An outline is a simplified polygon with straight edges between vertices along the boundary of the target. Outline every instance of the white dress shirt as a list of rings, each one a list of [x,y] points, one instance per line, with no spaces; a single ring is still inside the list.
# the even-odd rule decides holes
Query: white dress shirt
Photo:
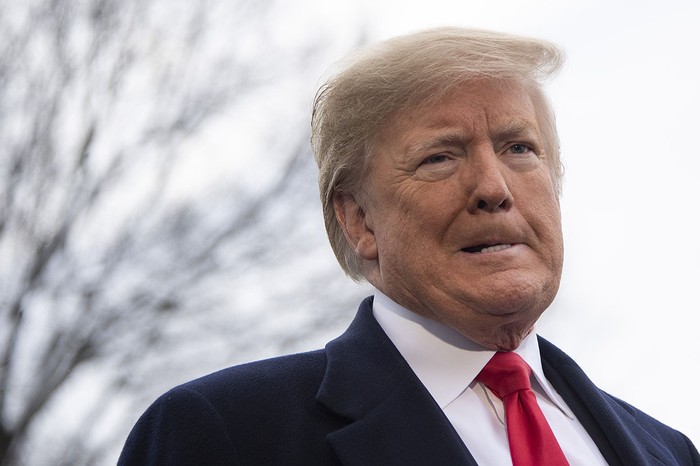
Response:
[[[414,313],[402,307],[377,290],[374,297],[373,312],[376,319],[412,369],[443,411],[476,461],[481,466],[503,466],[512,464],[508,443],[502,401],[475,379],[478,374],[496,352],[476,344],[452,328]],[[596,445],[565,403],[544,376],[537,340],[534,331],[521,342],[520,346],[515,350],[532,368],[531,384],[539,404],[571,466],[607,465]]]

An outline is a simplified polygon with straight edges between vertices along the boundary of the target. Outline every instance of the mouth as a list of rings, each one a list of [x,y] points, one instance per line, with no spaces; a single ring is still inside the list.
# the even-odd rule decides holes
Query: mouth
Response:
[[[486,253],[495,252],[511,248],[514,245],[510,244],[495,244],[493,245],[485,244],[484,244],[463,248],[461,250],[468,253]]]

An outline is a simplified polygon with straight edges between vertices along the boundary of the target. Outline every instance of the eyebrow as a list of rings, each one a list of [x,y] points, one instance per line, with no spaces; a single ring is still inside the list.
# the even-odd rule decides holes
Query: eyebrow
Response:
[[[451,146],[455,146],[464,147],[466,144],[466,135],[462,132],[454,132],[441,135],[426,141],[422,141],[409,145],[407,153],[412,154],[418,153],[419,154],[430,151],[430,150],[438,147]]]
[[[538,140],[542,137],[537,126],[531,122],[527,120],[518,119],[518,120],[509,121],[500,127],[496,129],[494,137],[492,138],[494,142],[502,142],[502,141],[525,136],[535,136]]]

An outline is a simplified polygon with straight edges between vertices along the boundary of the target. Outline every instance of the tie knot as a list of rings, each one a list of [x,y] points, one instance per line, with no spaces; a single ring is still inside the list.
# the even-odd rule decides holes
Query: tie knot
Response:
[[[482,370],[479,374],[476,379],[484,384],[497,395],[501,399],[515,392],[522,390],[531,389],[530,380],[531,368],[520,356],[512,352],[497,352]]]

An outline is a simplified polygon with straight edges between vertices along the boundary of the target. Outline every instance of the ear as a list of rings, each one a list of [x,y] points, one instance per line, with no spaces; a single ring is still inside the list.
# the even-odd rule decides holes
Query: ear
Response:
[[[376,260],[378,256],[375,237],[371,224],[367,215],[354,196],[347,194],[338,194],[333,198],[333,203],[336,217],[341,226],[347,240],[357,254],[363,259],[370,261]]]

